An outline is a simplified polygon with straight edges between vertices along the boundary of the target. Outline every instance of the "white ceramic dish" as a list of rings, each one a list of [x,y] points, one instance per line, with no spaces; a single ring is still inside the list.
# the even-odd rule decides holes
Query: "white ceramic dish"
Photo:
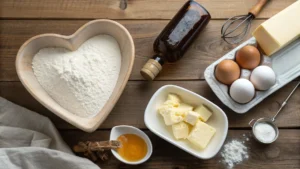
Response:
[[[119,125],[121,126],[116,126],[112,128],[110,136],[110,140],[117,140],[117,139],[120,135],[127,134],[135,134],[143,138],[147,145],[147,149],[148,151],[146,155],[143,159],[140,160],[135,162],[131,162],[124,159],[118,154],[116,150],[111,150],[112,154],[119,160],[124,163],[132,165],[137,165],[143,163],[149,159],[151,155],[153,150],[151,141],[147,135],[144,132],[137,128],[132,126],[124,125]]]
[[[228,120],[226,115],[218,106],[201,96],[193,92],[178,86],[172,85],[166,85],[157,90],[150,100],[145,111],[144,120],[147,127],[154,133],[160,137],[181,149],[201,159],[209,159],[213,157],[218,153],[224,142],[226,138],[228,130]],[[187,140],[181,140],[179,141],[175,139],[172,133],[172,130],[170,126],[165,126],[163,119],[157,112],[158,107],[166,100],[169,93],[173,93],[178,95],[182,98],[183,102],[190,104],[195,106],[203,104],[213,111],[211,118],[206,122],[216,129],[216,133],[206,148],[202,150],[194,148]]]
[[[276,75],[276,84],[269,89],[265,91],[256,91],[256,97],[248,103],[244,104],[240,104],[232,100],[228,93],[228,86],[224,85],[217,81],[214,75],[215,67],[220,61],[227,59],[234,59],[236,51],[246,45],[252,45],[256,46],[256,39],[253,37],[248,40],[237,47],[207,67],[204,73],[207,82],[213,91],[222,102],[228,107],[237,113],[244,114],[267,97],[300,75],[300,57],[298,57],[300,50],[300,38],[299,38],[284,48],[269,57],[262,55],[263,60],[261,64],[270,66],[274,71]],[[243,69],[241,77],[246,74],[250,75],[251,71]]]

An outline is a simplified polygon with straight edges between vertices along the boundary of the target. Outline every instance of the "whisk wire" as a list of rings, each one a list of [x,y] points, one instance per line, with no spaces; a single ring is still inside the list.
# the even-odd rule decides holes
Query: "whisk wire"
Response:
[[[251,14],[247,14],[249,15],[241,15],[229,18],[222,27],[221,30],[221,36],[227,43],[231,44],[235,44],[241,42],[243,39],[248,33],[250,29],[251,24],[251,20],[255,17]],[[231,34],[239,29],[242,25],[245,25],[241,31],[232,35]],[[240,22],[236,26],[231,29],[230,29],[236,22]]]
[[[226,29],[227,31],[228,27],[230,27],[233,23],[234,25],[234,21],[235,22],[243,17],[245,17],[245,15],[238,15],[240,16],[235,16],[228,19],[227,20],[223,25],[221,29],[222,38],[224,36],[225,32]]]
[[[221,29],[221,36],[227,43],[231,44],[235,44],[241,42],[247,35],[250,29],[251,23],[251,22],[259,13],[263,8],[268,1],[271,1],[269,0],[257,0],[257,3],[249,10],[247,15],[240,15],[229,18],[224,24]]]
[[[245,22],[252,16],[250,15],[248,16],[234,28],[232,30],[222,36],[226,36],[230,34],[236,30]],[[234,22],[231,22],[229,26],[233,24],[236,20],[232,21]],[[240,19],[236,19],[239,20],[243,18],[238,18]]]
[[[242,33],[242,35],[238,37],[234,40],[233,41],[234,44],[241,42],[248,33],[250,29],[251,23],[250,21],[248,24],[241,33]]]
[[[224,31],[224,28],[226,30],[226,28],[228,28],[230,26],[236,21],[244,17],[246,17],[246,15],[237,15],[239,16],[234,16],[226,20],[226,21],[223,25],[221,29],[222,35]],[[225,28],[223,27],[227,27]]]
[[[251,22],[247,23],[247,24],[239,34],[236,34],[232,36],[226,36],[226,38],[234,38],[240,36],[242,34],[246,34],[248,32],[249,28],[250,25],[251,27]]]
[[[250,21],[248,24],[247,22],[247,24],[240,33],[233,36],[225,36],[227,37],[222,39],[225,39],[223,40],[230,44],[234,44],[238,43],[242,41],[244,36],[246,36],[250,29],[251,23]]]

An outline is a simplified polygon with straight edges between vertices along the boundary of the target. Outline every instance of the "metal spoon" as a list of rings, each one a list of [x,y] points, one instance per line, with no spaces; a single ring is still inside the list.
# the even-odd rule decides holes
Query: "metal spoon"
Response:
[[[296,90],[300,84],[300,82],[298,82],[298,83],[294,88],[292,91],[281,105],[281,106],[278,110],[274,117],[270,119],[271,118],[260,118],[256,120],[257,119],[252,119],[249,123],[249,124],[252,128],[252,132],[256,140],[260,142],[260,143],[267,144],[273,143],[278,137],[279,133],[278,127],[275,125],[275,121],[277,116],[281,111],[287,103],[287,102]],[[256,135],[255,134],[254,130],[257,124],[261,124],[259,123],[267,123],[272,126],[275,130],[276,137],[275,135],[274,139],[270,142],[264,142],[258,139]]]

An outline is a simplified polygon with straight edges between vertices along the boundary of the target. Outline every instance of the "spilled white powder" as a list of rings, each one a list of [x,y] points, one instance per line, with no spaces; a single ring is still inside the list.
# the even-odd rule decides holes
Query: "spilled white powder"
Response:
[[[34,56],[32,64],[34,73],[38,81],[45,90],[57,103],[70,112],[81,117],[91,117],[97,114],[103,107],[109,98],[116,84],[119,75],[121,64],[121,54],[119,46],[116,40],[112,37],[108,35],[98,35],[91,38],[84,43],[75,51],[71,51],[64,48],[46,48],[42,49]]]
[[[259,124],[255,125],[254,129],[254,133],[257,139],[261,141],[261,142],[268,143],[272,142],[274,140],[276,136],[276,132],[275,130],[270,124],[266,123],[257,123]]]
[[[223,157],[223,161],[227,166],[227,167],[231,169],[232,168],[237,164],[241,163],[243,160],[249,158],[247,150],[247,147],[241,142],[237,140],[231,140],[233,141],[229,142],[226,144],[225,145],[222,152],[221,153],[222,159]]]

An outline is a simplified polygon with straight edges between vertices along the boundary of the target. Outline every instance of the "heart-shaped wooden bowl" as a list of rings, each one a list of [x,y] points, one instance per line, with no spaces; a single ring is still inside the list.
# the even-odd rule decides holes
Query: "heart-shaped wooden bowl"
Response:
[[[67,36],[56,34],[44,34],[36,36],[26,41],[19,50],[16,59],[16,68],[19,79],[32,96],[48,109],[66,121],[75,126],[87,132],[94,132],[100,124],[105,120],[119,98],[129,78],[134,62],[135,52],[133,40],[130,34],[124,26],[112,20],[101,19],[99,20],[94,20],[87,23],[78,29],[74,34]],[[86,40],[99,34],[108,34],[115,38],[119,44],[122,56],[120,73],[115,88],[106,104],[98,114],[90,118],[83,118],[75,115],[65,109],[49,96],[39,83],[34,75],[32,67],[32,60],[34,56],[40,49],[48,47],[63,47],[71,50],[75,50],[83,44]]]

